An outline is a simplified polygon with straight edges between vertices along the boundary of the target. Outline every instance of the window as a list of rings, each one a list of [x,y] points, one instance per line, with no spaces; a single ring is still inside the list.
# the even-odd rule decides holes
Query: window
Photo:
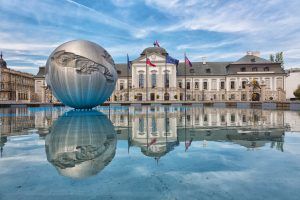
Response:
[[[233,114],[231,114],[231,121],[232,123],[235,122],[235,115]]]
[[[170,118],[166,118],[165,123],[166,121],[166,129],[165,129],[167,133],[170,132]]]
[[[190,73],[195,73],[194,69],[190,69]]]
[[[269,67],[264,67],[264,71],[269,71]]]
[[[246,87],[247,81],[242,81],[242,89],[245,89]]]
[[[222,100],[225,100],[225,94],[222,94]]]
[[[152,132],[155,133],[157,132],[157,128],[155,119],[156,118],[152,117]]]
[[[143,118],[139,118],[139,132],[144,132],[144,119]]]
[[[221,122],[224,123],[225,121],[225,116],[223,115],[221,115]]]
[[[206,73],[211,73],[211,69],[209,68],[207,68],[206,71]]]
[[[253,58],[252,57],[251,62],[256,62],[255,58]]]
[[[212,80],[212,84],[211,86],[212,88],[210,89],[215,90],[217,89],[217,80],[215,79]]]
[[[139,88],[144,88],[144,75],[143,74],[139,74]]]
[[[203,89],[206,90],[207,90],[208,86],[208,84],[205,80],[205,82],[203,82]]]
[[[123,90],[124,88],[124,83],[120,83],[120,90]]]
[[[165,87],[168,88],[169,88],[169,74],[167,73],[165,73]]]
[[[231,81],[230,83],[230,87],[231,89],[235,89],[235,81]]]
[[[243,123],[247,122],[247,120],[246,115],[243,115],[242,117],[242,121]]]
[[[283,82],[282,78],[277,78],[276,81],[277,89],[283,89]]]
[[[257,67],[253,67],[252,70],[254,72],[258,71]]]
[[[195,82],[195,89],[199,89],[199,82]]]
[[[268,78],[265,79],[265,84],[267,89],[270,89],[270,79]]]
[[[151,78],[152,88],[155,88],[156,86],[156,74],[151,74]]]
[[[230,100],[235,100],[235,94],[231,94],[230,96]]]
[[[221,81],[220,86],[221,89],[225,89],[225,82],[223,81]]]
[[[182,82],[178,82],[178,87],[181,88],[182,88]]]
[[[119,70],[117,70],[117,74],[120,75],[121,73],[121,71]]]
[[[242,71],[240,72],[245,72],[246,70],[245,66],[244,68],[243,66],[240,70]]]
[[[188,89],[189,91],[190,87],[190,82],[187,82],[186,89]]]

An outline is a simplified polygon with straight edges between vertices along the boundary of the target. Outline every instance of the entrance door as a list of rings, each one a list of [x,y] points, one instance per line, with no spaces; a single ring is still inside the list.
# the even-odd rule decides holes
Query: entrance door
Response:
[[[150,94],[150,99],[151,101],[155,101],[155,94],[153,93]]]
[[[258,93],[253,93],[252,96],[252,101],[260,101],[260,94]]]
[[[169,93],[165,93],[164,96],[164,100],[169,100]]]
[[[137,94],[137,99],[138,101],[142,101],[142,94],[140,93]]]

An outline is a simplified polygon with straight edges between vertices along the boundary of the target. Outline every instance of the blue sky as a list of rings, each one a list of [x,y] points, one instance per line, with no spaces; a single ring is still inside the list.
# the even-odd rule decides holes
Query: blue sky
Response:
[[[286,68],[300,67],[300,0],[294,0],[187,0],[183,1],[177,0],[77,0],[0,0],[0,50],[2,50],[9,67],[26,72],[36,73],[39,66],[44,65],[50,53],[60,44],[73,39],[86,39],[97,43],[106,48],[113,57],[116,63],[126,62],[126,53],[130,54],[130,59],[135,59],[145,47],[152,46],[153,40],[158,40],[162,47],[166,48],[170,55],[181,60],[185,51],[191,61],[201,61],[202,57],[207,57],[207,61],[235,61],[244,55],[246,51],[252,50],[261,52],[262,57],[268,58],[270,53],[284,52]]]

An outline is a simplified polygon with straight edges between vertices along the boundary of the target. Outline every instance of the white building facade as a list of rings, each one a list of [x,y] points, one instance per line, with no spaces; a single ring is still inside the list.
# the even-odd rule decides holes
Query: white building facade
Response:
[[[130,70],[127,69],[127,64],[116,64],[117,71],[119,76],[115,90],[109,100],[113,102],[131,101],[149,101],[153,102],[166,101],[239,101],[284,101],[286,97],[285,89],[286,85],[286,73],[282,68],[280,63],[276,63],[260,58],[257,53],[249,52],[243,57],[235,62],[207,62],[204,60],[201,62],[192,62],[192,67],[186,66],[182,62],[177,66],[174,64],[166,63],[166,58],[167,52],[164,48],[158,47],[149,47],[142,52],[139,58],[133,60]],[[147,57],[156,66],[145,65]]]

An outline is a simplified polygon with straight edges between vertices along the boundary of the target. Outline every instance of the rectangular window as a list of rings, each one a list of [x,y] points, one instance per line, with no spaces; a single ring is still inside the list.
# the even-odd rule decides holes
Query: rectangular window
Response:
[[[178,82],[178,87],[181,88],[182,88],[182,82]]]
[[[243,66],[240,70],[242,71],[240,72],[245,72],[246,70],[245,66],[244,68]]]
[[[235,81],[231,81],[230,83],[230,87],[231,89],[235,89]]]
[[[190,87],[190,82],[187,82],[186,90],[187,88],[189,91]]]
[[[221,81],[220,86],[221,89],[225,89],[225,82],[223,81]]]
[[[120,90],[123,90],[124,88],[124,83],[120,83]]]
[[[205,80],[205,82],[203,82],[203,89],[206,90],[207,90],[208,86],[208,84]]]
[[[253,67],[252,70],[254,72],[258,71],[257,67]]]
[[[268,78],[265,79],[265,84],[267,89],[270,89],[270,79]]]
[[[199,89],[199,82],[195,82],[195,89]]]
[[[245,89],[246,87],[247,81],[242,81],[242,89]]]
[[[215,90],[217,89],[217,80],[215,79],[212,80],[212,84],[211,86],[212,88],[210,89]]]

